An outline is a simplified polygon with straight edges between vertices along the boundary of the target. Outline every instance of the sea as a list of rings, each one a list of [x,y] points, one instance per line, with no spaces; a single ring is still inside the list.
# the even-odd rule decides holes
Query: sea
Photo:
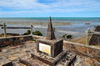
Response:
[[[55,29],[55,33],[56,37],[61,37],[65,34],[69,35],[73,35],[73,38],[78,38],[86,35],[87,28],[88,30],[89,28],[92,32],[93,30],[95,27],[95,26],[100,25],[100,17],[52,17],[52,22],[67,22],[72,24],[68,25],[65,25],[53,26],[57,29]],[[49,17],[0,17],[0,24],[6,23],[8,27],[9,25],[10,27],[14,26],[18,26],[16,27],[20,26],[24,26],[22,27],[27,26],[31,26],[29,25],[22,25],[27,22],[33,22],[31,23],[36,22],[48,22],[49,21]],[[34,25],[33,30],[34,31],[38,30],[42,32],[43,36],[46,36],[47,29],[45,28],[48,26]],[[7,33],[17,33],[22,34],[26,32],[28,30],[26,29],[7,29]],[[0,26],[0,33],[3,33],[3,28],[2,30]],[[11,22],[15,24],[13,24],[9,23],[7,22]],[[14,23],[15,22],[19,22],[19,24]],[[20,22],[23,22],[23,24],[20,24]]]

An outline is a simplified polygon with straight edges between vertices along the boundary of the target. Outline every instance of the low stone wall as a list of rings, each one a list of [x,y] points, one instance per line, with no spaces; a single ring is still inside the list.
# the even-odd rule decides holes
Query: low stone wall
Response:
[[[65,41],[64,42],[65,48],[69,51],[79,55],[83,57],[84,59],[83,64],[87,63],[86,64],[86,66],[89,65],[96,66],[100,66],[100,48],[98,47],[93,46],[89,46],[82,44],[76,43]]]
[[[82,57],[82,59],[81,59],[83,64],[85,65],[83,66],[100,66],[100,48],[99,47],[89,46],[82,44],[72,42],[66,41],[64,41],[64,45],[67,50],[78,55]],[[19,43],[24,42],[30,40],[42,39],[46,38],[44,37],[33,35],[27,35],[25,36],[20,36],[12,37],[4,38],[0,38],[0,47],[3,47],[8,45],[21,44]]]
[[[46,38],[46,37],[34,35],[32,35],[32,36],[34,40],[38,39],[42,39]]]
[[[0,38],[0,48],[5,47],[11,45],[16,45],[22,43],[20,42],[24,42],[30,40],[34,40],[35,41],[37,39],[44,38],[44,37],[33,35],[25,35],[21,36],[15,36],[4,38]]]
[[[33,40],[33,37],[30,35],[26,35],[28,36],[20,36],[12,37],[4,38],[0,38],[0,48],[10,45],[21,44],[19,43],[24,42],[29,40]]]

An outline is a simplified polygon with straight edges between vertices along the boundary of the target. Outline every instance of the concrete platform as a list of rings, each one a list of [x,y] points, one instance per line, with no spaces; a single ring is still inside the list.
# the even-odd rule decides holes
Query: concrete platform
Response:
[[[34,58],[39,60],[51,66],[55,66],[60,60],[66,56],[67,52],[65,49],[63,52],[62,52],[54,58],[52,57],[47,56],[44,54],[40,55],[42,54],[38,54],[34,53],[36,54],[32,53],[31,55],[33,59],[34,59]]]

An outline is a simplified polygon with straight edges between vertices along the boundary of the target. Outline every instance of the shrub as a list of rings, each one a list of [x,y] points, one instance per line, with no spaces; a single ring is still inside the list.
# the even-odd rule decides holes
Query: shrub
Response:
[[[28,35],[32,33],[31,32],[30,30],[27,30],[26,34],[25,32],[24,35]]]
[[[69,39],[72,39],[72,35],[67,35],[68,40]]]
[[[30,30],[26,30],[28,31],[25,33],[30,34],[31,34],[31,31]]]
[[[40,36],[43,36],[41,32],[39,31],[34,31],[36,32],[32,32],[32,34]]]
[[[73,36],[71,35],[64,34],[63,36],[62,36],[64,40],[71,40]]]
[[[53,29],[55,33],[56,28],[54,27]]]
[[[33,39],[33,41],[36,41],[36,39]]]
[[[65,34],[61,37],[65,37],[66,36],[67,38],[67,34]]]

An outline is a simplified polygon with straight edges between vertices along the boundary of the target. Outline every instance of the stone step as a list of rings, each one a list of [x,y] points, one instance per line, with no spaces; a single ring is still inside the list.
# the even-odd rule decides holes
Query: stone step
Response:
[[[58,55],[54,58],[44,54],[40,53],[32,53],[31,55],[34,60],[35,58],[40,61],[41,61],[46,64],[50,66],[55,66],[58,62],[59,64],[59,62],[62,58],[66,56],[67,52],[65,49],[64,51],[63,51]]]
[[[25,64],[18,62],[14,63],[13,62],[14,66],[27,66]]]
[[[25,64],[27,66],[40,66],[34,62],[34,59],[33,61],[30,57],[29,59],[19,59],[19,62]]]
[[[67,55],[55,66],[74,66],[72,65],[76,59],[76,55],[72,53],[68,52],[67,51]]]
[[[12,61],[13,65],[14,66],[26,66],[26,65],[19,62],[19,59]]]
[[[30,56],[31,57],[28,56],[26,57],[21,58],[20,57],[19,62],[25,64],[27,66],[50,66],[42,62],[37,59],[30,58],[32,57]]]

